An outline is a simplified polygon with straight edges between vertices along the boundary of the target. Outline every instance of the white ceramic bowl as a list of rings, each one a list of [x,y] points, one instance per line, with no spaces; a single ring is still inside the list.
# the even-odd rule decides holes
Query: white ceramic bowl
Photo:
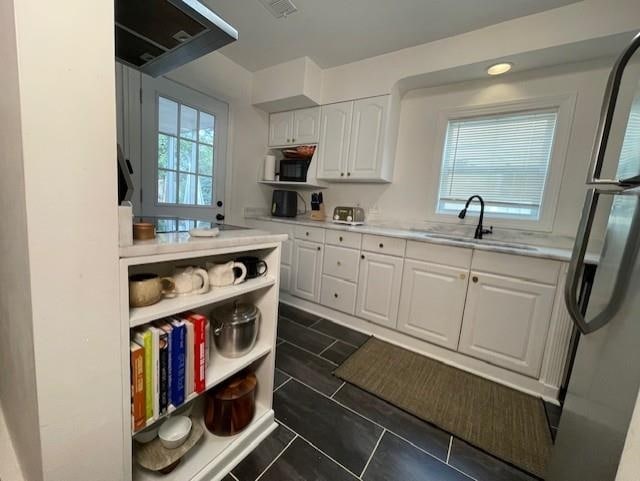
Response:
[[[159,427],[155,426],[144,430],[135,435],[134,439],[141,444],[145,444],[150,442],[154,440],[158,435],[158,428]]]
[[[192,422],[191,418],[184,416],[172,416],[163,423],[158,432],[158,435],[163,446],[168,449],[174,449],[182,445],[187,440],[192,428]]]

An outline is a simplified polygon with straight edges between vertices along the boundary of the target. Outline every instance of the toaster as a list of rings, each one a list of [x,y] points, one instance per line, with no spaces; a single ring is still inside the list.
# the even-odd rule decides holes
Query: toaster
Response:
[[[333,222],[340,224],[356,225],[360,225],[364,224],[365,217],[363,208],[358,207],[348,207],[340,206],[334,208],[333,218]]]

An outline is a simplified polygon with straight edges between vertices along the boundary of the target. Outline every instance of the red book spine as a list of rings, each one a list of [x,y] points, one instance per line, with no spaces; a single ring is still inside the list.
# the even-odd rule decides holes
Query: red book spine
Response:
[[[195,392],[198,393],[204,392],[206,383],[205,378],[205,369],[206,365],[205,358],[205,341],[206,343],[205,326],[206,320],[205,316],[198,314],[193,314],[188,319],[193,323],[194,329],[194,341],[195,345],[194,354],[194,382]]]

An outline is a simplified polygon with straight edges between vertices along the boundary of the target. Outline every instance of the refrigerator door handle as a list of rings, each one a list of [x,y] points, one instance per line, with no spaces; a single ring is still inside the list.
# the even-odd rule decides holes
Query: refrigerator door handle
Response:
[[[624,70],[631,58],[640,47],[640,33],[633,38],[630,44],[617,60],[609,77],[605,92],[605,95],[599,121],[590,169],[587,181],[587,185],[602,187],[606,187],[616,191],[639,185],[638,178],[624,179],[604,179],[600,178],[601,173],[605,158],[618,97],[622,81]]]
[[[604,326],[617,314],[625,297],[627,289],[640,246],[640,210],[637,206],[621,258],[611,296],[603,310],[588,322],[579,307],[578,294],[584,269],[584,261],[600,194],[629,195],[640,196],[640,189],[634,189],[620,192],[602,191],[595,189],[589,189],[587,195],[568,270],[564,293],[566,306],[571,318],[580,332],[585,335],[593,332]]]

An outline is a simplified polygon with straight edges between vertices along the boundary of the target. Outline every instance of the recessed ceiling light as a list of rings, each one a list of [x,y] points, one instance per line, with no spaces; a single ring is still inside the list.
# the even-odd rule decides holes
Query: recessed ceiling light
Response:
[[[491,66],[487,69],[487,73],[490,75],[494,76],[503,74],[511,70],[514,64],[506,62],[505,63],[501,63],[495,64]]]

